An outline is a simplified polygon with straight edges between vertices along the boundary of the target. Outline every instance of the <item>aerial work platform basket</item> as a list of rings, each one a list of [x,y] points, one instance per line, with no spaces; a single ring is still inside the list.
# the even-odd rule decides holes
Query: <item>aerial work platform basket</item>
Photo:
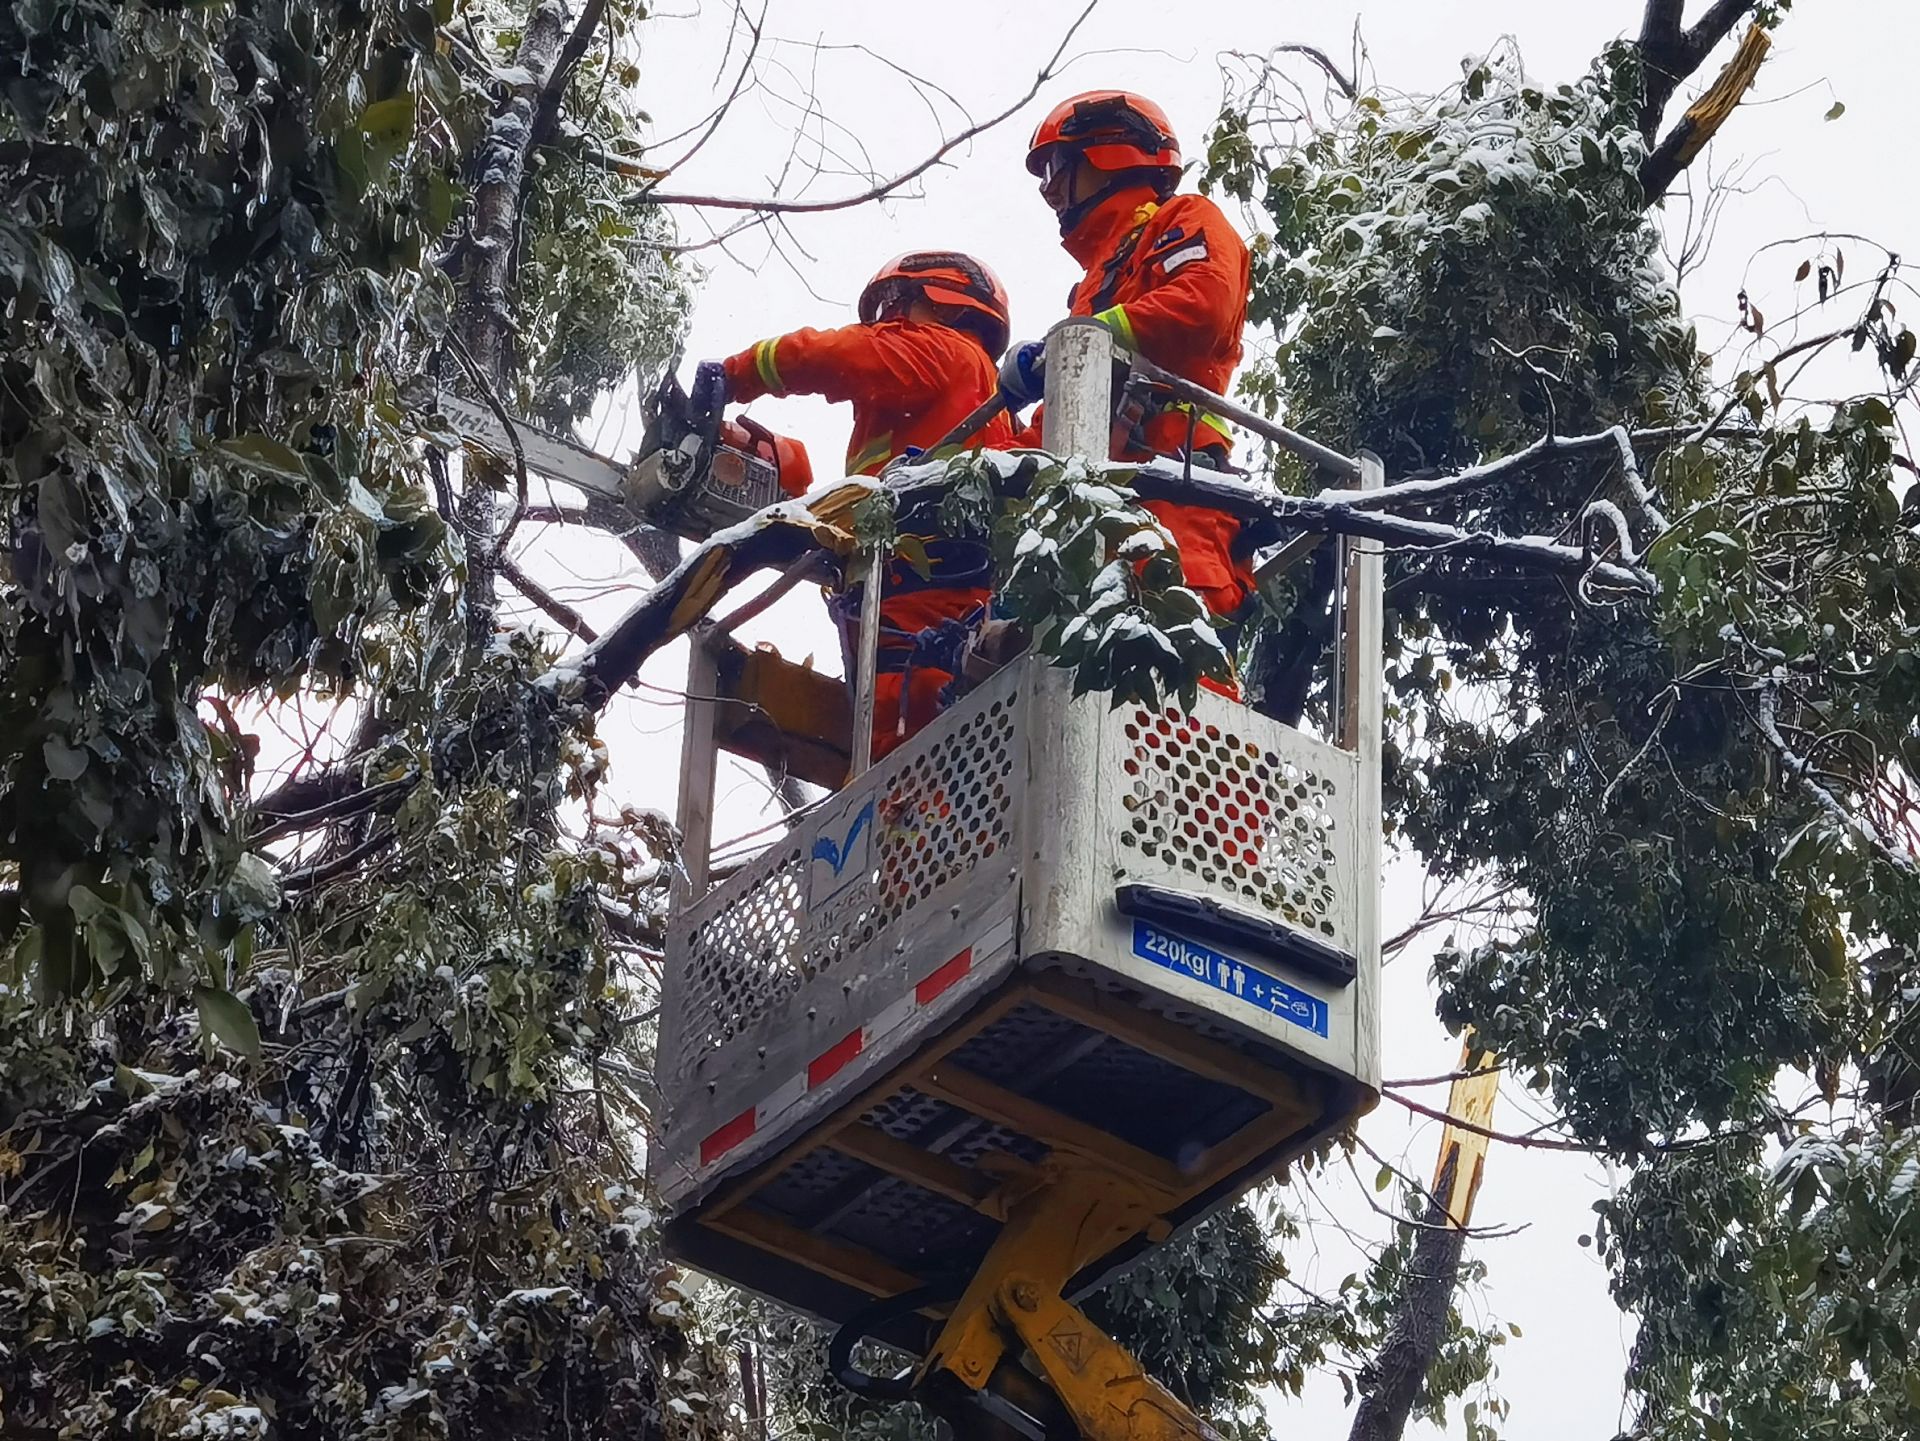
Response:
[[[690,891],[670,919],[656,1078],[666,1104],[650,1167],[673,1211],[670,1251],[702,1270],[825,1319],[845,1321],[878,1299],[945,1287],[950,1300],[974,1276],[1024,1198],[1062,1166],[1087,1167],[1123,1186],[1139,1202],[1137,1223],[1079,1237],[1063,1292],[1070,1297],[1272,1174],[1378,1098],[1380,556],[1363,542],[1342,555],[1334,737],[1329,741],[1205,692],[1191,709],[1072,696],[1070,676],[1037,656],[1020,657],[803,816],[775,844],[711,887],[705,885],[714,752],[738,726],[743,707],[718,696],[690,708],[681,815],[690,847]],[[1105,358],[1077,370],[1065,346],[1049,349],[1050,449],[1105,449]],[[878,1334],[923,1351],[939,1322],[923,1312],[890,1316]],[[695,674],[712,698],[717,659],[696,640]],[[1377,462],[1348,462],[1365,483],[1378,483]],[[1072,385],[1096,397],[1076,410]]]

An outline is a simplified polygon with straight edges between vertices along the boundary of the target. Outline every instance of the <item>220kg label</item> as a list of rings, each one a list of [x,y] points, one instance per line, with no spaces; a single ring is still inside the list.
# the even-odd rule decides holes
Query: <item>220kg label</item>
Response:
[[[1133,951],[1141,959],[1209,985],[1232,999],[1284,1020],[1324,1038],[1329,1035],[1329,1009],[1326,1003],[1252,964],[1227,955],[1201,943],[1166,932],[1144,921],[1134,920]]]

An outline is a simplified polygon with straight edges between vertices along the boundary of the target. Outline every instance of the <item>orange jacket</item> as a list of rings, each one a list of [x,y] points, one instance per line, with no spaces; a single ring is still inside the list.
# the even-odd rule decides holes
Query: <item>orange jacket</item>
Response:
[[[1062,244],[1087,270],[1070,297],[1070,314],[1101,318],[1122,344],[1175,373],[1223,395],[1241,356],[1250,280],[1249,249],[1216,205],[1199,195],[1180,194],[1158,204],[1149,185],[1122,189],[1094,208]],[[1179,545],[1186,579],[1217,614],[1236,611],[1254,587],[1250,569],[1231,553],[1241,527],[1235,518],[1209,508],[1151,501],[1144,505],[1166,525]],[[1137,442],[1117,446],[1113,459],[1133,460],[1185,452],[1191,427],[1194,448],[1229,450],[1228,432],[1180,407],[1166,406],[1149,415]],[[1017,443],[1038,446],[1041,420],[1038,411]]]
[[[944,325],[887,320],[826,330],[801,329],[760,343],[723,361],[733,399],[745,402],[767,395],[816,394],[834,402],[852,402],[854,423],[845,463],[848,475],[870,475],[911,446],[930,448],[991,395],[997,386],[997,369],[981,344],[965,332]],[[969,442],[1003,449],[1011,445],[1011,423],[1001,414]]]
[[[982,345],[965,332],[944,325],[888,320],[825,331],[804,329],[761,342],[723,362],[733,399],[745,402],[765,395],[818,394],[834,402],[852,402],[854,425],[846,462],[847,474],[873,474],[911,445],[930,449],[997,390],[997,368]],[[979,541],[942,537],[931,517],[918,514],[898,517],[903,533],[915,535],[930,562],[927,576],[897,557],[888,564],[881,593],[882,640],[873,729],[873,756],[884,755],[938,714],[940,690],[953,678],[948,670],[910,660],[915,638],[949,620],[961,620],[990,599],[988,551]],[[1012,444],[1012,424],[1002,411],[967,443],[1005,450]],[[859,595],[857,587],[837,604],[844,628],[854,627]]]

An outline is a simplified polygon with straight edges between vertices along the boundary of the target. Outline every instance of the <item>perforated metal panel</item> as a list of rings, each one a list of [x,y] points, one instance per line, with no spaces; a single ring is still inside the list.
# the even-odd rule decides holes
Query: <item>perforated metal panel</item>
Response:
[[[1027,763],[1020,719],[1026,699],[1012,669],[811,815],[790,837],[674,919],[668,933],[669,968],[657,1065],[671,1144],[683,1149],[782,1079],[782,1059],[798,1056],[800,1065],[911,989],[922,961],[905,939],[959,950],[977,934],[979,918],[997,906],[1010,914],[1017,815]]]
[[[1342,896],[1341,856],[1352,849],[1344,831],[1350,802],[1339,791],[1339,778],[1352,770],[1346,755],[1243,712],[1250,724],[1222,725],[1169,710],[1157,712],[1130,706],[1120,729],[1125,743],[1111,748],[1119,773],[1124,821],[1116,839],[1123,852],[1182,878],[1197,892],[1229,898],[1346,948],[1351,945],[1351,928]]]
[[[1186,1028],[1291,1066],[1298,1061],[1369,1084],[1374,1019],[1362,994],[1286,968],[1284,959],[1247,955],[1290,988],[1291,1013],[1217,993],[1141,958],[1115,892],[1136,883],[1218,904],[1358,956],[1356,774],[1353,756],[1210,695],[1190,714],[1072,697],[1068,678],[1034,658],[1008,668],[804,822],[791,837],[673,921],[658,1071],[667,1106],[663,1184],[671,1200],[698,1194],[799,1134],[846,1090],[814,1094],[814,1062],[850,1044],[866,1077],[905,1061],[999,982],[971,976],[972,990],[917,1012],[914,997],[932,969],[974,944],[993,915],[1002,977],[1016,965],[1081,975]],[[1139,1096],[1116,1135],[1172,1160],[1179,1147],[1212,1142],[1188,1124],[1194,1113],[1218,1114],[1229,1128],[1244,1121],[1213,1089],[1151,1057],[1033,1008],[1021,1008],[957,1051],[955,1064],[1085,1122],[1100,1123],[1104,1095]],[[945,1139],[948,1107],[916,1096],[928,1117],[869,1119],[886,1134],[944,1152],[1032,1148],[1024,1137],[984,1139],[978,1121]],[[819,1163],[804,1163],[793,1185],[823,1184]],[[1301,1024],[1302,992],[1317,1006]],[[702,1147],[720,1132],[726,1149]]]
[[[763,873],[739,897],[690,931],[674,981],[682,1000],[676,1008],[680,1018],[700,1018],[674,1033],[673,1063],[668,1066],[663,1036],[661,1075],[678,1082],[689,1076],[703,1053],[721,1047],[762,1020],[798,990],[803,973],[804,854],[796,845],[785,845],[756,860],[754,869]]]

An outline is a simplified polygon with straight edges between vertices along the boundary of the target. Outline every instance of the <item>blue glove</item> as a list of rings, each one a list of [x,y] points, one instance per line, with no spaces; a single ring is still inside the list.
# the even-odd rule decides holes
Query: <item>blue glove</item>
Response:
[[[691,408],[698,414],[710,416],[720,414],[729,400],[729,388],[722,361],[702,361],[697,364],[690,399]]]
[[[1010,410],[1018,410],[1039,401],[1043,394],[1045,341],[1033,341],[1020,344],[1008,351],[999,368],[998,387]]]

